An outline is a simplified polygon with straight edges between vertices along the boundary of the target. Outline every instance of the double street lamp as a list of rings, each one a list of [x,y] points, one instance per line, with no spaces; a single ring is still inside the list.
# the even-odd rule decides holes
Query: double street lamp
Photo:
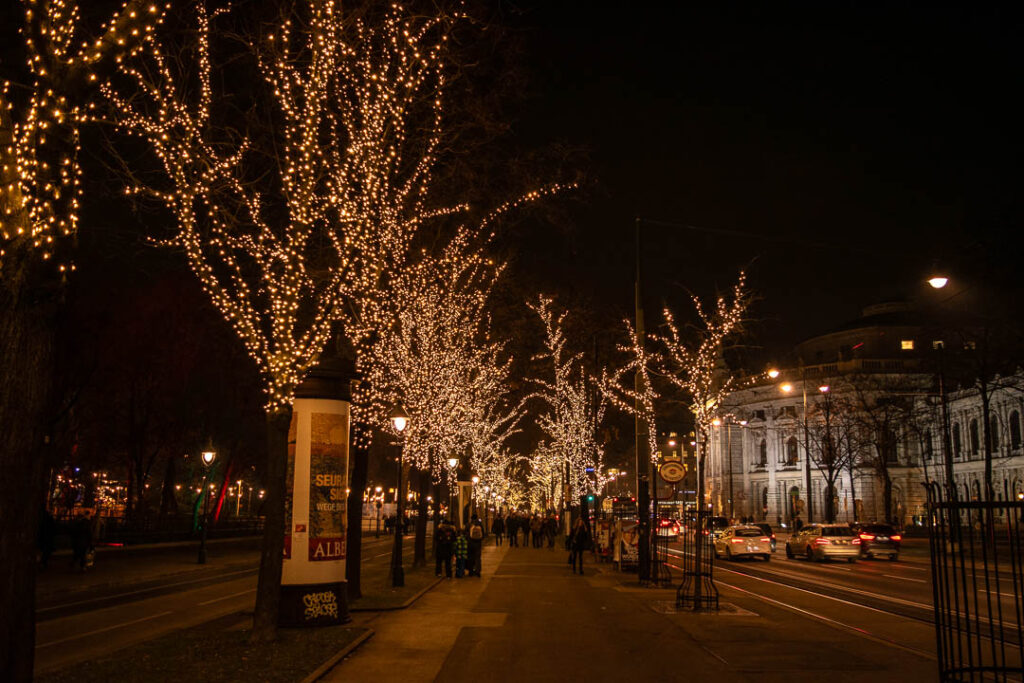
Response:
[[[410,420],[408,413],[399,404],[394,407],[389,416],[393,426],[399,437],[398,446],[399,451],[398,464],[398,481],[396,498],[397,516],[394,542],[391,561],[392,581],[393,587],[404,587],[404,570],[402,564],[402,553],[404,522],[403,495],[402,497],[403,448],[402,435]]]

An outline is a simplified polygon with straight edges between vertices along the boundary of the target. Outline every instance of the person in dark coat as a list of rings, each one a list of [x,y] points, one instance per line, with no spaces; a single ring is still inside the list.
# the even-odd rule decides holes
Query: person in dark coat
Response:
[[[510,547],[518,547],[519,517],[513,513],[509,515],[506,524],[506,531],[508,538]]]
[[[456,535],[456,531],[453,525],[446,519],[442,519],[435,533],[435,546],[436,566],[435,575],[440,578],[443,566],[445,578],[452,578],[452,557],[454,553],[454,546]]]
[[[501,546],[505,528],[505,523],[503,518],[499,513],[492,523],[492,527],[491,529],[495,536],[495,542],[497,546]]]
[[[485,536],[483,526],[478,516],[474,514],[468,529],[468,554],[467,572],[469,576],[481,577],[481,561],[483,540]]]
[[[583,519],[579,518],[576,522],[571,533],[570,542],[570,564],[572,565],[574,575],[576,571],[577,562],[579,566],[579,574],[583,575],[583,554],[590,549],[591,543],[591,536],[588,528]]]

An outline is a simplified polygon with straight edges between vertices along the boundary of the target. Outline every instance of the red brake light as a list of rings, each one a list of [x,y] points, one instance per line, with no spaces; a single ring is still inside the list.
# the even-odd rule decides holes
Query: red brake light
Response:
[[[901,539],[901,535],[897,535],[899,534],[890,536],[891,540],[896,541],[900,541]]]
[[[850,542],[854,545],[858,545],[861,544],[861,539],[856,537]]]
[[[831,543],[830,539],[824,538],[818,538],[814,540],[814,544],[817,545],[827,545]]]
[[[873,540],[875,537],[875,535],[866,533],[861,533],[859,536],[860,540]]]

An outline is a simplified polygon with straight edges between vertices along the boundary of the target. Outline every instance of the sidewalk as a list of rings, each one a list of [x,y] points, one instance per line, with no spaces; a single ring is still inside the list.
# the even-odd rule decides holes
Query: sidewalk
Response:
[[[675,590],[640,588],[633,575],[616,573],[609,565],[589,564],[583,577],[571,573],[563,550],[486,547],[483,577],[444,581],[406,611],[376,616],[366,622],[377,634],[322,680],[427,681],[551,681],[655,677],[665,680],[777,681],[818,683],[825,674],[832,681],[876,680],[900,682],[935,678],[934,662],[828,626],[744,593],[722,589],[722,600],[730,607],[717,614],[675,613]]]

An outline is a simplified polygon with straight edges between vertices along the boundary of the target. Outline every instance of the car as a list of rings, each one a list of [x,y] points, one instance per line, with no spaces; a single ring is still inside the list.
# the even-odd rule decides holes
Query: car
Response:
[[[777,546],[776,535],[769,523],[753,523],[752,526],[755,526],[761,529],[762,533],[770,538],[771,551],[775,553]]]
[[[715,557],[723,557],[731,560],[743,557],[760,557],[770,562],[771,552],[770,538],[764,534],[758,526],[732,526],[724,529],[714,542]]]
[[[870,558],[881,556],[887,556],[890,561],[894,561],[898,559],[902,536],[891,524],[862,523],[852,526],[854,532],[860,540],[860,549],[861,557]]]
[[[804,526],[787,541],[785,549],[787,560],[805,556],[808,561],[824,561],[830,559],[845,559],[849,562],[855,562],[860,555],[860,539],[848,525],[814,523]]]
[[[661,518],[659,521],[657,531],[657,535],[661,537],[667,537],[671,540],[678,541],[680,536],[681,530],[679,523],[675,520],[668,518]]]

